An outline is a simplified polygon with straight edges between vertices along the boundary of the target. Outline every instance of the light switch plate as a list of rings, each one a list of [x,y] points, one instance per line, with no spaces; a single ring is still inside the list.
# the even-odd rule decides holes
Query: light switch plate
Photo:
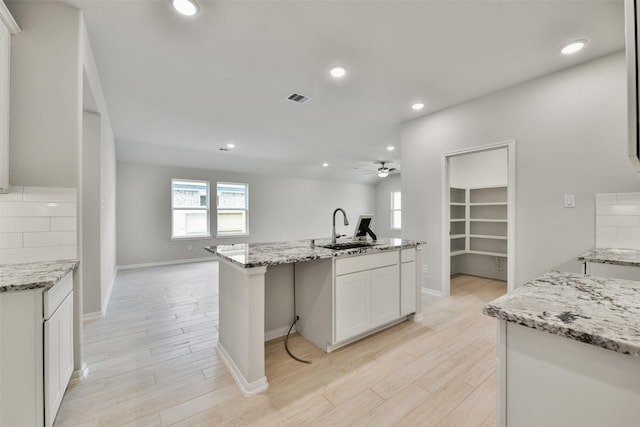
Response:
[[[575,195],[565,195],[564,198],[564,207],[567,208],[575,208]]]

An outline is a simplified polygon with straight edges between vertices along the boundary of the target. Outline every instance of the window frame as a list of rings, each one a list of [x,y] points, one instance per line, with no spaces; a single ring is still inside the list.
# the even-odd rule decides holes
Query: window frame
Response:
[[[170,203],[171,207],[171,240],[186,240],[209,239],[211,238],[210,225],[210,209],[211,189],[210,182],[205,180],[184,179],[172,178],[170,185],[170,195],[171,199]],[[180,207],[174,207],[174,182],[189,182],[201,184],[206,184],[207,190],[207,204],[206,208]],[[206,223],[207,225],[207,230],[205,234],[178,236],[174,235],[174,212],[177,210],[201,210],[206,211],[207,217]]]
[[[402,191],[398,190],[391,190],[390,193],[390,229],[393,230],[401,230],[402,224],[398,227],[395,226],[394,217],[394,212],[400,212],[400,214],[402,210],[401,206],[400,208],[396,208],[394,202],[394,197],[395,193],[399,193],[401,198]],[[402,203],[401,201],[400,206]]]
[[[249,183],[218,181],[216,184],[216,238],[225,238],[244,237],[249,236]],[[244,186],[245,192],[245,208],[220,208],[219,204],[218,189],[220,185]],[[236,233],[227,233],[221,234],[219,230],[219,215],[221,211],[237,211],[239,210],[244,211],[245,222],[244,227],[245,231]]]

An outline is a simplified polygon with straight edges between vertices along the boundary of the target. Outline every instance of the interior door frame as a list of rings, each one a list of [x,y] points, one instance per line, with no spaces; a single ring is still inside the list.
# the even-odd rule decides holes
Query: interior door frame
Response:
[[[450,290],[450,208],[450,158],[457,156],[506,148],[507,152],[507,276],[507,291],[511,292],[515,287],[515,226],[516,222],[515,195],[516,182],[515,139],[487,145],[468,148],[442,154],[441,165],[442,181],[441,196],[442,219],[441,230],[441,285],[442,296],[450,296]]]

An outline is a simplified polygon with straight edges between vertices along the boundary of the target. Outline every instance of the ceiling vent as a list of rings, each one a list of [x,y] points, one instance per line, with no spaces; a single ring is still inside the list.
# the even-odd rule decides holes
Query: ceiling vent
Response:
[[[297,93],[292,93],[287,99],[292,101],[298,103],[302,104],[305,103],[311,99],[310,97]]]

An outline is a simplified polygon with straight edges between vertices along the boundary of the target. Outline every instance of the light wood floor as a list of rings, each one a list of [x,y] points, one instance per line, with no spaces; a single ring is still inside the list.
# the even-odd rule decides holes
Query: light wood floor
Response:
[[[270,386],[266,392],[249,398],[242,395],[215,350],[217,338],[217,262],[119,271],[106,317],[85,324],[85,358],[90,370],[88,378],[70,386],[65,396],[55,426],[66,426],[278,426],[289,425],[348,426],[495,426],[495,363],[496,321],[480,313],[484,304],[506,292],[506,283],[469,276],[458,276],[452,279],[452,296],[447,298],[428,297],[423,300],[424,321],[418,323],[406,322],[327,355],[297,334],[290,339],[290,348],[297,356],[313,360],[312,366],[298,363],[287,356],[281,339],[266,343],[266,371]]]

